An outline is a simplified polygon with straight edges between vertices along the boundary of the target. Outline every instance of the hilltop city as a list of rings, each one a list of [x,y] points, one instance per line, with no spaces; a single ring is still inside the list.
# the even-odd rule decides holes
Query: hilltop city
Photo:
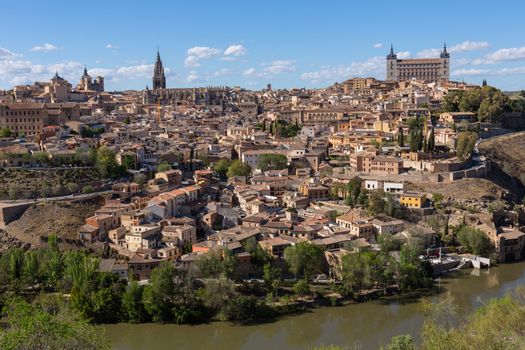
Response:
[[[25,267],[32,251],[42,252],[41,267],[31,281],[47,291],[67,290],[76,308],[94,322],[149,321],[185,323],[203,319],[205,314],[180,310],[213,310],[211,318],[235,320],[263,315],[263,306],[281,310],[292,302],[358,300],[430,287],[433,278],[448,270],[486,266],[525,259],[525,211],[523,205],[523,173],[513,165],[507,144],[523,145],[511,130],[524,126],[525,92],[502,92],[485,79],[475,84],[450,80],[451,55],[444,44],[436,58],[399,59],[393,46],[385,51],[385,80],[368,77],[352,77],[321,89],[274,89],[270,83],[260,91],[228,86],[169,87],[160,52],[152,53],[154,64],[151,83],[142,90],[105,91],[104,76],[91,77],[86,66],[77,84],[66,81],[58,71],[49,80],[0,91],[0,221],[3,258],[14,260],[8,253],[22,248]],[[49,254],[59,254],[57,249],[76,252],[75,260],[62,255],[61,261],[89,265],[90,257],[96,257],[96,273],[112,275],[112,283],[121,285],[121,290],[99,281],[85,290],[65,269],[58,273],[40,273]],[[197,287],[175,293],[166,300],[155,286],[163,276],[175,274],[204,285],[205,297],[197,293]],[[144,288],[133,304],[115,304],[107,300],[97,304],[97,290],[111,289],[130,294],[128,284]],[[224,296],[214,304],[207,304],[214,292]],[[23,277],[26,270],[6,270]]]

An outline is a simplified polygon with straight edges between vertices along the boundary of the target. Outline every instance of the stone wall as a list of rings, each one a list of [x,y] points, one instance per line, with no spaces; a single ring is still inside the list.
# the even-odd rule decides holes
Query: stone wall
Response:
[[[5,228],[7,224],[13,221],[18,219],[27,209],[32,203],[24,203],[18,204],[0,204],[0,228]]]

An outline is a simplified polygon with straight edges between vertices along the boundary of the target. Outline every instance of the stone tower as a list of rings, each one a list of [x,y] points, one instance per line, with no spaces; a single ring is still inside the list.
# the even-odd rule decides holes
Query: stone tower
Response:
[[[157,49],[157,56],[154,69],[154,73],[152,81],[153,83],[153,89],[154,91],[158,89],[165,89],[166,87],[166,80],[162,63],[159,52]]]
[[[442,64],[441,68],[440,77],[443,80],[448,80],[449,78],[450,58],[450,54],[447,52],[446,43],[444,43],[443,50],[440,55],[441,62]]]
[[[397,56],[394,52],[392,43],[391,46],[390,53],[389,53],[386,58],[386,80],[391,81],[395,81],[398,79],[397,68]]]

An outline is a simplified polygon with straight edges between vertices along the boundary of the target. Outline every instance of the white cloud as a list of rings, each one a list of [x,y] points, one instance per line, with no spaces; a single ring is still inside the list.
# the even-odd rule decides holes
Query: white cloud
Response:
[[[328,66],[321,67],[319,71],[306,72],[300,75],[302,80],[309,81],[313,84],[330,84],[336,81],[342,81],[357,76],[375,76],[377,77],[384,73],[385,67],[385,57],[377,56],[367,60],[354,62],[348,65]]]
[[[421,51],[420,51],[415,55],[419,58],[432,58],[437,57],[440,55],[441,51],[441,49],[432,48],[430,49],[425,49]]]
[[[451,75],[454,76],[477,75],[481,75],[489,73],[488,72],[488,70],[484,69],[476,69],[469,68],[465,69],[459,69],[451,72]]]
[[[476,59],[473,63],[477,65],[482,64],[494,64],[506,61],[514,61],[521,60],[525,59],[525,47],[518,47],[516,48],[510,48],[500,49],[493,52],[480,59]]]
[[[279,74],[283,72],[289,72],[297,70],[294,64],[294,61],[288,60],[277,60],[272,62],[268,65],[269,66],[264,67],[263,71],[272,74]]]
[[[187,50],[187,57],[184,63],[186,67],[196,67],[200,66],[200,59],[208,59],[220,55],[221,50],[215,48],[199,46],[195,46]]]
[[[412,52],[408,51],[397,52],[397,57],[400,59],[406,59],[411,57],[411,53]]]
[[[277,60],[269,63],[263,64],[263,68],[260,70],[252,67],[247,69],[243,71],[242,75],[246,78],[270,78],[276,75],[280,74],[284,72],[291,72],[296,71],[295,62],[291,60]]]
[[[190,71],[187,77],[187,81],[189,82],[193,82],[199,79],[199,75],[197,71],[191,70],[193,71]]]
[[[226,56],[241,56],[246,54],[247,52],[246,48],[243,45],[239,44],[237,45],[230,45],[229,47],[225,49],[224,54]]]
[[[215,48],[207,47],[201,47],[197,46],[191,48],[187,50],[187,55],[190,56],[194,56],[200,58],[209,58],[215,56],[217,56],[220,52],[220,50]]]
[[[476,69],[472,68],[466,69],[461,69],[451,72],[451,75],[456,76],[464,76],[468,75],[477,76],[501,76],[508,75],[525,74],[525,65],[520,67],[505,68],[493,69]]]
[[[125,80],[147,79],[151,78],[152,73],[154,68],[154,64],[137,64],[139,65],[123,66],[111,68],[95,68],[89,69],[88,73],[92,76],[97,76],[99,75],[105,77],[105,81],[115,82]],[[164,67],[166,75],[170,75],[171,71],[168,67]]]
[[[464,52],[473,51],[489,48],[490,44],[486,41],[468,41],[468,40],[461,43],[447,48],[447,52],[455,54]],[[443,48],[437,49],[439,48],[431,48],[429,49],[425,49],[417,53],[417,57],[422,58],[430,58],[439,56]]]
[[[21,55],[17,54],[16,54],[11,51],[7,49],[3,48],[0,47],[0,59],[9,59],[14,58]]]
[[[225,76],[232,74],[233,71],[232,70],[227,68],[224,68],[214,72],[212,75],[216,77]]]
[[[375,48],[382,48],[383,47],[383,43],[376,43],[372,46]]]
[[[104,46],[108,49],[118,49],[119,47],[120,46],[113,44],[109,43]]]
[[[446,50],[452,53],[459,53],[463,52],[472,51],[489,48],[490,44],[486,41],[465,41],[465,42],[455,45]]]
[[[48,43],[44,43],[43,45],[38,45],[31,48],[31,51],[50,51],[57,50],[58,48],[58,47],[52,44]]]
[[[255,68],[251,67],[243,71],[242,75],[247,78],[259,78],[263,76],[263,74],[262,73],[257,71]]]
[[[189,56],[185,59],[184,64],[187,67],[196,67],[200,66],[199,58],[195,56]]]
[[[82,63],[71,61],[67,61],[63,62],[50,64],[47,67],[48,71],[52,73],[57,72],[62,76],[69,77],[71,77],[79,74],[85,65],[80,64]]]

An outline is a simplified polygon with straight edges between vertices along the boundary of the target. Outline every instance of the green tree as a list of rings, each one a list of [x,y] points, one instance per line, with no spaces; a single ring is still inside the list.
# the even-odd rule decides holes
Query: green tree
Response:
[[[313,276],[313,275],[322,271],[324,263],[324,250],[321,246],[307,242],[300,242],[291,247],[286,248],[284,254],[285,260],[291,272],[298,276],[303,276],[306,281]]]
[[[96,161],[95,166],[103,178],[110,177],[114,178],[120,176],[124,173],[125,169],[117,163],[116,156],[115,152],[111,149],[106,146],[102,146],[97,150]]]
[[[262,317],[267,316],[268,314],[267,310],[270,311],[268,307],[264,307],[255,296],[249,296],[239,295],[229,300],[226,310],[226,317],[229,321],[238,322],[244,322],[256,319]]]
[[[346,188],[346,193],[345,204],[354,207],[358,205],[360,201],[360,196],[362,192],[362,182],[360,178],[355,177],[347,183]]]
[[[306,280],[301,279],[296,282],[293,287],[294,293],[298,295],[302,298],[306,295],[310,293],[310,288],[308,282],[304,281]]]
[[[247,176],[251,175],[251,170],[252,172],[251,166],[246,163],[244,163],[239,160],[233,160],[231,164],[229,168],[228,167],[227,175],[229,178],[237,176]]]
[[[83,187],[82,192],[85,194],[93,193],[94,191],[94,190],[93,186],[89,185],[87,185]]]
[[[13,201],[17,199],[19,195],[19,189],[17,185],[15,184],[10,184],[9,187],[8,193],[9,199],[13,200]]]
[[[397,138],[398,144],[398,146],[403,147],[404,145],[404,132],[402,128],[399,128],[398,139]]]
[[[92,326],[83,321],[79,315],[64,306],[48,308],[38,305],[32,305],[22,300],[18,299],[10,302],[5,309],[7,328],[0,333],[0,348],[6,350],[16,350],[20,349],[33,350],[49,350],[53,349],[74,350],[97,350],[110,349],[109,342]]]
[[[79,188],[78,184],[73,182],[68,182],[70,183],[67,183],[66,187],[69,193],[74,193],[78,192]]]
[[[126,170],[135,169],[135,161],[133,156],[128,154],[122,156],[122,165]]]
[[[229,278],[233,277],[235,271],[236,263],[236,258],[229,250],[225,249],[221,249],[219,250],[212,250],[203,255],[199,258],[197,262],[197,266],[201,276],[205,278],[215,278],[224,277]]]
[[[372,191],[369,197],[368,202],[367,210],[370,215],[376,215],[384,212],[385,210],[385,202],[384,198],[385,194],[382,190],[375,190],[377,191]]]
[[[133,178],[133,182],[137,183],[140,186],[144,185],[147,179],[146,175],[141,173],[136,173]]]
[[[215,163],[213,167],[214,171],[222,177],[225,177],[231,164],[228,160],[224,159],[222,159]]]
[[[400,254],[399,269],[399,283],[401,290],[408,291],[420,288],[425,288],[430,286],[432,282],[429,276],[429,271],[427,267],[425,267],[419,258],[418,250],[406,244],[402,247]]]
[[[459,243],[464,247],[466,251],[478,255],[487,255],[493,251],[493,247],[490,239],[484,232],[471,226],[463,225],[457,233],[457,238]]]
[[[448,299],[433,305],[426,303],[424,308],[425,318],[421,333],[422,342],[420,348],[424,350],[439,349],[451,349],[466,350],[475,348],[480,349],[525,349],[525,338],[523,334],[523,326],[525,319],[523,299],[524,295],[523,290],[517,290],[518,296],[514,296],[510,293],[499,299],[488,300],[477,310],[459,322],[453,322],[454,318],[458,320],[457,309],[452,300]]]
[[[442,105],[444,110],[448,112],[459,112],[460,110],[459,106],[464,92],[461,90],[457,90],[459,91],[454,91],[450,92],[444,97]]]
[[[0,138],[9,137],[13,136],[12,135],[12,133],[11,129],[7,128],[0,128]]]
[[[169,163],[165,162],[161,162],[156,168],[156,172],[162,172],[167,171],[172,169],[171,165]]]
[[[227,279],[222,278],[218,278],[207,281],[205,286],[204,293],[204,298],[206,306],[211,309],[215,311],[219,319],[227,319],[227,308],[230,301],[235,295],[234,286],[232,281]]]
[[[264,154],[260,156],[260,157],[257,163],[257,167],[262,171],[275,170],[279,170],[286,169],[288,165],[288,160],[286,156],[282,154]]]
[[[266,250],[261,247],[260,245],[255,242],[248,242],[243,245],[245,251],[249,253],[251,257],[251,263],[256,266],[259,267],[265,266],[267,264],[271,261],[271,257]]]
[[[36,162],[43,165],[48,164],[49,164],[50,159],[49,158],[49,154],[48,156],[47,152],[43,152],[39,151],[40,152],[33,152],[32,157]]]
[[[55,235],[49,235],[48,238],[47,247],[43,251],[42,261],[41,274],[44,279],[45,285],[45,289],[50,290],[54,290],[62,278],[64,269],[63,258],[62,254],[59,249],[58,242],[58,237]]]
[[[467,132],[462,132],[458,134],[456,146],[456,152],[458,159],[462,161],[468,158],[471,154],[473,150],[478,137],[477,133],[471,132],[465,131]]]
[[[278,290],[280,286],[281,280],[281,276],[282,272],[280,268],[273,266],[272,265],[272,264],[268,262],[264,265],[263,270],[263,277],[265,282],[268,287],[272,289],[272,293],[274,297],[277,297]]]
[[[434,126],[432,126],[428,140],[427,147],[428,151],[434,151],[435,147],[435,137]]]
[[[122,299],[123,312],[127,321],[134,323],[140,323],[148,321],[148,314],[144,306],[143,301],[144,287],[140,285],[133,279],[128,285]]]
[[[418,134],[416,130],[411,130],[410,135],[410,151],[413,152],[417,152],[418,150],[418,138],[419,132]]]
[[[386,346],[385,350],[416,350],[416,347],[413,338],[409,335],[398,335],[393,337],[392,336],[391,342]]]
[[[144,308],[155,322],[170,322],[173,318],[172,310],[175,305],[175,296],[174,269],[172,262],[165,261],[152,271],[151,275],[150,282],[145,288],[143,295]]]
[[[367,259],[363,253],[350,253],[343,256],[342,263],[342,277],[343,283],[346,289],[354,292],[358,292],[372,285],[372,279],[370,273],[370,268],[367,264]]]
[[[33,285],[39,281],[39,259],[38,252],[34,250],[29,250],[25,252],[23,262],[23,275],[25,279],[29,285]]]

